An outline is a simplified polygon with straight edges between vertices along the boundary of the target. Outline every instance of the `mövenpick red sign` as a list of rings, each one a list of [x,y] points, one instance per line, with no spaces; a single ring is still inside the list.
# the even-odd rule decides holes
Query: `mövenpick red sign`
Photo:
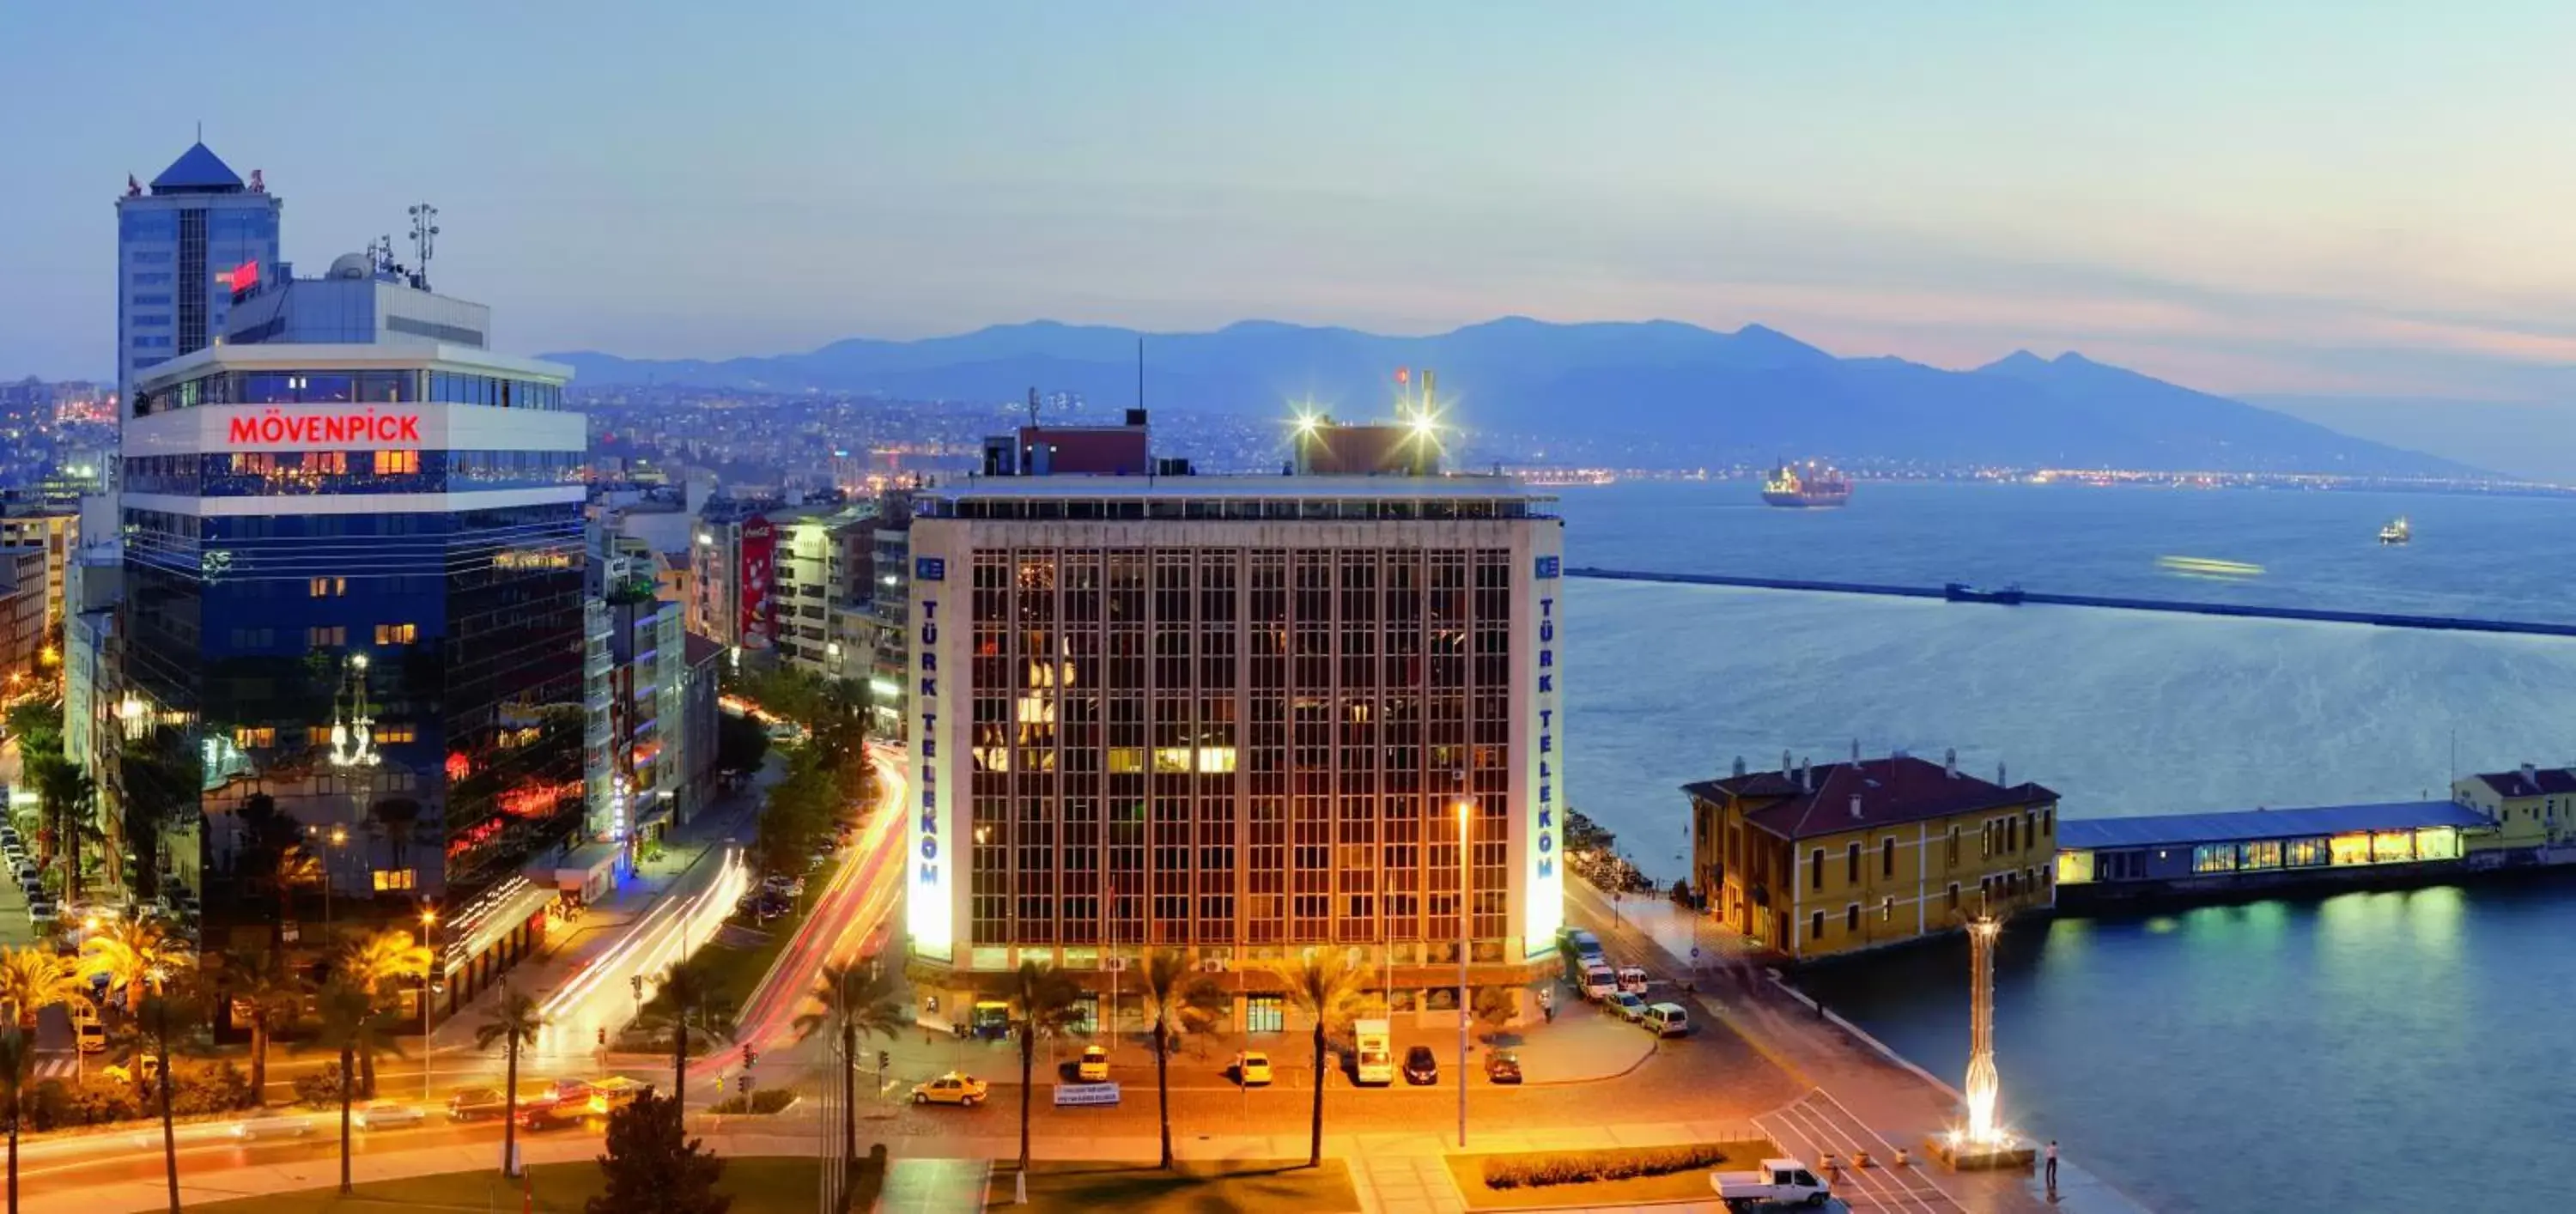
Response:
[[[390,413],[370,408],[339,413],[289,415],[273,408],[255,416],[236,415],[227,419],[227,441],[233,445],[332,442],[385,443],[421,443],[418,413]]]

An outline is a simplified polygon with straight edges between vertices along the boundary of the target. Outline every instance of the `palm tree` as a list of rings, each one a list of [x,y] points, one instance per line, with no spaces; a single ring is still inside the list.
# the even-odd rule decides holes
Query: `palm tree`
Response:
[[[351,1192],[351,1108],[356,1087],[355,1078],[360,1058],[381,1049],[398,1049],[387,1015],[377,1007],[372,994],[343,978],[326,985],[320,997],[320,1028],[309,1046],[337,1051],[339,1072],[341,1159],[340,1193]]]
[[[18,1211],[19,1141],[25,1092],[32,1082],[36,1049],[34,1039],[15,1025],[0,1027],[0,1102],[5,1102],[7,1122],[7,1211],[12,1214]]]
[[[261,1103],[265,1104],[268,1054],[277,1032],[291,1030],[301,1015],[312,984],[287,964],[281,951],[265,950],[258,952],[228,952],[215,955],[209,981],[251,1032],[251,1086]]]
[[[1314,1086],[1312,1110],[1309,1167],[1320,1166],[1324,1111],[1325,1063],[1328,1032],[1340,1031],[1349,1021],[1367,975],[1352,963],[1346,951],[1317,948],[1278,972],[1286,984],[1286,994],[1291,1005],[1312,1019]]]
[[[477,1027],[475,1039],[478,1051],[489,1051],[496,1042],[503,1043],[505,1052],[505,1142],[503,1172],[505,1177],[514,1175],[515,1145],[516,1080],[522,1047],[532,1047],[548,1023],[537,1000],[530,996],[512,990],[505,981],[499,1006],[489,1019]]]
[[[93,822],[82,821],[95,795],[95,784],[86,771],[63,756],[58,749],[32,755],[24,774],[34,784],[48,821],[55,824],[55,835],[63,865],[63,893],[66,904],[79,897],[80,856],[79,839],[95,827]]]
[[[702,1038],[712,1043],[730,1038],[733,1027],[731,1010],[713,1002],[718,994],[715,973],[703,951],[673,964],[656,980],[656,994],[648,1011],[656,1018],[666,1020],[673,1026],[674,1076],[673,1096],[685,1113],[685,1082],[689,1046],[694,1038]]]
[[[822,970],[812,996],[821,1008],[799,1014],[792,1026],[800,1043],[829,1028],[837,1031],[843,1065],[845,1158],[856,1158],[855,1074],[859,1040],[864,1036],[882,1036],[891,1041],[914,1025],[901,1002],[893,996],[894,975],[883,972],[874,956],[850,964],[828,965]]]
[[[86,1004],[90,991],[74,963],[43,948],[29,947],[0,951],[0,1007],[14,1008],[16,1026],[33,1029],[39,1012],[47,1006],[72,1006],[76,1000]]]
[[[185,941],[170,934],[159,920],[141,917],[114,921],[81,945],[80,975],[86,979],[105,974],[112,984],[124,985],[129,1015],[141,1014],[147,983],[158,984],[162,975],[183,969],[190,958]]]
[[[1019,1038],[1022,1076],[1019,1167],[1024,1174],[1030,1165],[1030,1117],[1036,1043],[1040,1036],[1054,1036],[1068,1031],[1079,1021],[1081,990],[1072,977],[1054,964],[1024,959],[1011,978],[1005,994],[1011,1008]]]
[[[196,1044],[191,1034],[207,1020],[186,981],[167,983],[167,973],[148,974],[154,988],[137,1009],[130,1030],[128,1056],[146,1053],[157,1063],[156,1085],[161,1122],[170,1213],[181,1214],[173,1122],[171,1056],[174,1050],[193,1050]]]
[[[407,930],[393,929],[374,933],[349,943],[341,953],[337,971],[346,981],[381,1007],[389,998],[398,1001],[398,991],[413,982],[424,982],[432,962],[431,952]],[[376,1074],[372,1055],[363,1060],[362,1094],[372,1099],[376,1092]]]
[[[1205,972],[1193,969],[1178,950],[1157,949],[1147,957],[1142,986],[1143,1009],[1156,1064],[1160,1111],[1161,1169],[1173,1168],[1168,1088],[1168,1055],[1185,1032],[1204,1031],[1231,1007],[1231,997]]]

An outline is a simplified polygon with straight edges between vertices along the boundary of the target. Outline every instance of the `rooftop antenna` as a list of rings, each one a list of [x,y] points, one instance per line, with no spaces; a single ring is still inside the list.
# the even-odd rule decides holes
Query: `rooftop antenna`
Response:
[[[434,251],[434,241],[440,230],[436,223],[437,209],[430,203],[424,202],[409,207],[408,212],[412,220],[411,238],[414,244],[416,257],[414,277],[415,285],[422,290],[430,289],[427,269]]]
[[[1034,429],[1039,426],[1040,406],[1039,390],[1032,385],[1028,390],[1027,406],[1028,410],[1030,427]]]
[[[1137,383],[1136,406],[1140,411],[1145,408],[1145,338],[1140,334],[1137,339]]]

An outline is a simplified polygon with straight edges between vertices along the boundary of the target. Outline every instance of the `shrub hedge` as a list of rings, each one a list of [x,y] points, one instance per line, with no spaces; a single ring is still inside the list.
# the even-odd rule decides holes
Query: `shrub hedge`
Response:
[[[1731,1158],[1728,1148],[1714,1143],[1685,1146],[1583,1151],[1487,1158],[1483,1163],[1483,1179],[1488,1188],[1503,1189],[1607,1181],[1656,1176],[1714,1166]]]
[[[795,1091],[785,1088],[756,1089],[747,1103],[741,1095],[729,1097],[712,1106],[709,1111],[718,1114],[772,1114],[780,1112],[796,1099]]]

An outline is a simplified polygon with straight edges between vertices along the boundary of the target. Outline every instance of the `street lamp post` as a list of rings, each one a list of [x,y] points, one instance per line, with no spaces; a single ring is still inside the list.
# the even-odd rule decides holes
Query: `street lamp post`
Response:
[[[1458,1142],[1462,1149],[1466,1146],[1467,1126],[1467,1098],[1471,1013],[1468,982],[1468,963],[1470,952],[1470,902],[1469,831],[1472,802],[1462,797],[1456,805],[1460,861],[1458,1011],[1459,1023],[1459,1057],[1456,1083],[1459,1100]]]

